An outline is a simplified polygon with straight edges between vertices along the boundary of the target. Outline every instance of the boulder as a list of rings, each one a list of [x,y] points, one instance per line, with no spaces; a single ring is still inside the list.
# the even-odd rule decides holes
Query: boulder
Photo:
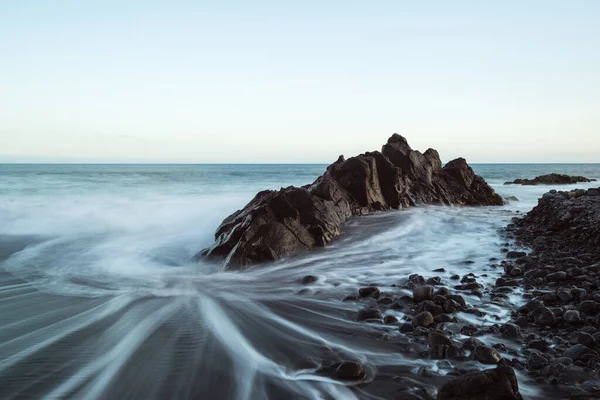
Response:
[[[396,209],[423,204],[451,204],[472,206],[503,205],[503,199],[461,158],[449,162],[443,167],[437,151],[430,149],[423,154],[412,149],[404,137],[394,134],[383,147],[381,152],[369,152],[347,159],[342,156],[327,168],[325,173],[313,183],[299,188],[289,187],[276,191],[269,190],[260,192],[242,209],[232,214],[223,221],[215,233],[215,243],[209,248],[202,250],[196,257],[222,258],[226,269],[240,269],[256,263],[276,260],[315,247],[324,246],[340,236],[340,225],[351,217],[376,211]]]
[[[495,369],[491,369],[465,374],[446,383],[439,389],[437,400],[521,400],[523,399],[519,391],[517,378],[512,368],[505,365],[498,365]]]

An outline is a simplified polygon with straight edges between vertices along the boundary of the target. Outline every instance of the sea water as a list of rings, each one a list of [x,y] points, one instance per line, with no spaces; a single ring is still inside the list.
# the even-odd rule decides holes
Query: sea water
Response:
[[[407,379],[401,383],[409,389],[419,367],[440,368],[436,362],[413,357],[396,327],[354,321],[354,314],[362,304],[341,301],[362,286],[376,283],[386,290],[415,272],[427,277],[438,275],[447,283],[451,274],[489,275],[479,281],[491,284],[502,272],[491,267],[490,257],[501,259],[505,241],[499,231],[514,217],[530,210],[547,190],[598,187],[598,182],[556,187],[502,185],[506,181],[554,172],[600,179],[600,164],[481,164],[472,166],[503,196],[516,196],[519,200],[497,207],[453,207],[427,206],[354,218],[344,225],[342,236],[330,245],[240,272],[224,272],[218,263],[192,260],[195,253],[212,244],[215,230],[224,217],[245,205],[258,191],[311,183],[325,171],[326,165],[0,165],[0,398],[160,398],[249,399],[272,398],[385,398],[385,394],[330,379],[317,373],[323,359],[356,359],[369,366],[367,380],[375,378],[377,370],[392,368]],[[510,309],[491,304],[487,293],[483,299],[469,295],[466,300],[491,316],[469,321],[477,324],[498,323],[491,315],[506,321]],[[531,383],[521,381],[522,391],[532,398],[542,396]],[[319,280],[308,287],[300,284],[302,276],[315,275]],[[400,311],[389,311],[401,320],[405,315]],[[510,298],[518,305],[521,297],[517,294]],[[445,273],[431,272],[444,267]]]

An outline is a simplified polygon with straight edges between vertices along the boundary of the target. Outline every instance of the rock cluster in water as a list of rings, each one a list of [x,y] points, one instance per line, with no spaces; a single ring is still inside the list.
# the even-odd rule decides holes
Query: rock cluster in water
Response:
[[[517,380],[513,369],[525,364],[518,359],[519,355],[517,350],[506,345],[502,342],[521,340],[522,335],[518,326],[511,324],[473,324],[467,319],[491,317],[499,322],[500,316],[490,315],[469,303],[468,298],[484,296],[485,289],[472,272],[463,276],[453,275],[446,282],[439,276],[425,277],[418,274],[410,275],[407,279],[388,285],[373,285],[361,287],[356,292],[345,297],[343,301],[356,303],[360,308],[352,317],[358,322],[387,327],[386,341],[396,341],[400,351],[408,353],[414,358],[437,361],[438,373],[423,366],[416,375],[423,380],[422,384],[435,384],[438,389],[437,400],[494,400],[521,399]],[[432,399],[431,393],[421,392],[397,398]],[[377,382],[385,382],[386,376],[375,376]],[[321,373],[334,376],[331,371],[324,369]],[[441,268],[433,272],[446,273],[445,269]],[[497,305],[507,307],[504,303],[498,301]],[[487,345],[479,337],[486,337]],[[305,282],[315,282],[312,278]],[[493,366],[497,368],[486,369]]]
[[[504,182],[505,185],[515,184],[526,185],[535,185],[558,184],[571,184],[583,182],[592,182],[597,180],[592,179],[581,176],[568,176],[570,175],[552,173],[550,174],[538,176],[533,179],[517,179],[511,182]]]
[[[541,198],[538,205],[523,218],[514,220],[504,233],[520,247],[509,250],[511,243],[504,243],[505,259],[489,266],[493,269],[503,269],[491,290],[480,283],[477,275],[470,273],[463,276],[451,275],[446,282],[440,276],[424,277],[415,273],[402,281],[387,286],[375,285],[363,286],[343,300],[358,303],[360,308],[352,317],[358,322],[395,328],[409,340],[398,347],[416,358],[437,360],[438,373],[424,368],[417,372],[423,389],[428,381],[437,385],[437,400],[491,400],[522,399],[514,370],[520,370],[524,381],[539,388],[541,395],[547,393],[556,398],[600,398],[600,225],[600,188],[565,192],[551,191]],[[499,315],[489,315],[467,301],[474,296],[484,298],[491,304],[504,309],[514,309],[507,323]],[[521,292],[526,301],[521,307],[513,307],[510,296]],[[434,394],[421,390],[418,395],[405,398],[432,399]],[[401,340],[396,334],[388,333],[385,340]],[[481,319],[482,323],[473,324],[473,318]],[[433,271],[446,274],[445,269],[440,268]],[[375,377],[384,382],[386,377]]]
[[[255,263],[274,260],[317,246],[323,246],[340,236],[340,225],[351,217],[377,211],[403,208],[421,204],[502,205],[504,201],[480,176],[476,175],[463,158],[456,159],[443,166],[437,151],[429,148],[425,153],[413,150],[402,135],[394,134],[382,148],[381,152],[369,152],[347,159],[342,156],[327,168],[326,172],[312,184],[302,187],[289,187],[276,191],[269,190],[260,192],[241,210],[237,211],[225,219],[215,233],[216,242],[213,246],[202,251],[198,256],[224,257],[226,268],[240,268]]]

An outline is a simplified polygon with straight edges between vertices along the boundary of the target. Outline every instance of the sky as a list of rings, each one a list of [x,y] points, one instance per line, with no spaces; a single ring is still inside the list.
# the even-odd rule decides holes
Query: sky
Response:
[[[461,156],[472,162],[600,162],[600,0],[418,1],[274,1],[94,0],[78,1],[0,0],[0,162],[308,163],[331,163],[341,154],[348,156],[379,149],[394,131],[405,136],[414,149],[436,148],[444,161]]]

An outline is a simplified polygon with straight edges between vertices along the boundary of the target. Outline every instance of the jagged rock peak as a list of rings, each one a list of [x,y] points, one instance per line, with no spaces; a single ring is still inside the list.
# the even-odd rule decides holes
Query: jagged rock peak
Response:
[[[262,191],[241,210],[237,211],[225,219],[216,231],[214,245],[202,251],[198,256],[223,257],[226,268],[241,268],[254,263],[275,260],[315,246],[323,246],[340,236],[340,225],[351,217],[377,211],[396,209],[423,204],[502,205],[503,199],[480,177],[476,175],[464,159],[460,158],[450,162],[443,167],[437,150],[429,149],[424,154],[413,150],[403,136],[394,133],[380,151],[369,152],[346,159],[342,156],[327,168],[324,174],[313,183],[300,188],[290,187],[275,191]]]

